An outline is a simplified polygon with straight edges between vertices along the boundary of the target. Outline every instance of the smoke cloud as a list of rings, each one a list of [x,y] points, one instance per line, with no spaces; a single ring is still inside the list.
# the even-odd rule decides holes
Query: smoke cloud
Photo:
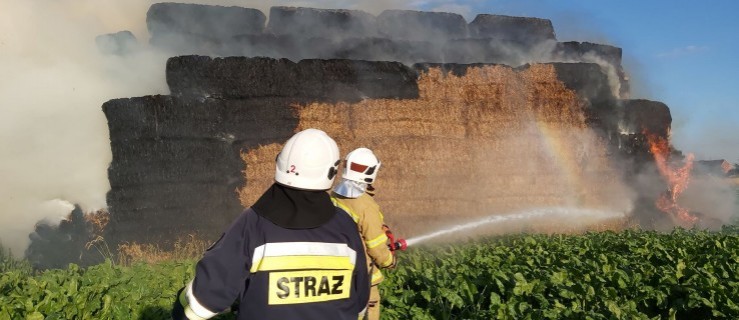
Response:
[[[80,203],[87,211],[105,207],[105,195],[108,190],[107,167],[111,159],[106,121],[101,109],[102,103],[112,98],[161,93],[167,93],[164,77],[165,56],[143,49],[128,57],[108,56],[99,53],[94,41],[96,36],[142,25],[144,14],[134,14],[140,8],[144,10],[147,4],[109,1],[105,4],[95,1],[20,1],[0,0],[0,67],[0,103],[3,115],[0,119],[0,145],[3,155],[0,161],[0,195],[0,242],[11,249],[16,256],[21,256],[29,242],[29,234],[40,219],[59,221],[73,209],[72,203]]]
[[[23,1],[0,0],[0,105],[2,112],[0,119],[0,149],[3,155],[0,161],[0,242],[20,257],[29,242],[29,234],[39,220],[59,221],[71,211],[74,203],[80,204],[86,212],[105,207],[105,196],[110,187],[107,178],[107,167],[111,160],[108,131],[101,105],[109,99],[116,98],[168,93],[164,75],[167,54],[150,48],[148,44],[149,37],[146,25],[146,13],[150,5],[161,1],[147,0],[124,1],[98,0]],[[269,7],[279,5],[361,9],[375,14],[386,8],[409,8],[403,1],[358,1],[348,6],[341,1],[261,1],[220,0],[207,2],[213,5],[252,7],[268,13]],[[95,39],[98,35],[130,30],[139,41],[136,50],[124,56],[102,54],[96,46]],[[199,1],[185,0],[181,3],[203,3]]]

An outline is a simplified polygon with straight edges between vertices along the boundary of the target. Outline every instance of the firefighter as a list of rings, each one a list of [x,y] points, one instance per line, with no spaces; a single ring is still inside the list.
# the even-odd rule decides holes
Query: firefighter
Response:
[[[387,227],[384,223],[384,218],[379,206],[373,198],[375,190],[372,185],[377,176],[381,163],[369,148],[359,148],[346,155],[345,164],[340,181],[334,188],[331,196],[334,204],[348,213],[357,224],[365,244],[369,271],[371,275],[371,283],[370,298],[367,311],[368,319],[375,320],[380,318],[380,295],[378,286],[384,278],[380,269],[394,268],[396,263],[395,256],[389,249],[387,245],[388,238],[386,234]]]
[[[237,319],[350,319],[355,320],[364,316],[368,301],[370,285],[363,243],[356,225],[347,213],[333,205],[328,192],[331,187],[340,163],[339,151],[335,141],[324,132],[316,129],[307,129],[296,134],[289,139],[276,159],[275,183],[249,208],[244,211],[206,252],[196,266],[194,279],[181,289],[172,311],[172,319],[207,319],[227,310],[238,299]]]

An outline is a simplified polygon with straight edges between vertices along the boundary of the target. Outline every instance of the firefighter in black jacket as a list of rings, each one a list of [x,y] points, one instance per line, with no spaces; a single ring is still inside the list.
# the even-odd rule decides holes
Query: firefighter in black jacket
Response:
[[[349,215],[333,205],[326,190],[330,189],[339,164],[339,150],[334,140],[318,129],[307,129],[296,134],[288,140],[276,160],[275,182],[252,206],[239,216],[215,244],[205,252],[204,256],[197,264],[194,279],[180,291],[172,312],[173,319],[208,319],[226,310],[238,299],[239,303],[238,319],[355,319],[363,317],[369,297],[369,281],[364,246],[356,225]]]

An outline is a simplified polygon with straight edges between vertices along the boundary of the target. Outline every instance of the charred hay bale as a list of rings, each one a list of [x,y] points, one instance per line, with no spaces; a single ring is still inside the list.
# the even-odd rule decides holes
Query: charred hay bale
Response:
[[[453,13],[439,12],[430,12],[406,10],[384,10],[377,18],[377,23],[380,34],[393,39],[416,41],[443,42],[450,39],[467,38],[467,23],[461,15]]]
[[[622,49],[618,47],[608,45],[585,42],[570,41],[568,42],[557,42],[554,53],[555,57],[565,61],[569,60],[591,62],[595,62],[591,60],[599,58],[615,66],[621,66],[622,60]],[[590,55],[592,58],[588,59]]]
[[[142,185],[120,188],[112,188],[107,194],[107,204],[115,208],[118,215],[137,210],[150,209],[180,209],[188,212],[192,206],[207,205],[216,208],[239,206],[236,189],[242,186],[241,182],[231,184],[197,183],[169,183]]]
[[[212,241],[217,240],[220,235],[244,209],[239,205],[225,207],[214,207],[211,203],[203,202],[202,203],[192,204],[187,208],[159,208],[125,211],[118,214],[111,214],[111,219],[106,231],[106,242],[116,244],[125,242],[148,243],[154,243],[164,248],[172,246],[173,242],[194,234],[197,238]]]
[[[113,158],[108,170],[108,177],[112,187],[118,187],[148,184],[179,182],[208,183],[227,183],[237,178],[242,167],[238,157],[238,150],[234,150],[232,144],[219,141],[199,139],[173,140],[140,139],[111,143]]]
[[[419,62],[431,62],[442,61],[442,47],[438,44],[426,41],[418,41],[402,40],[383,38],[350,38],[342,41],[338,46],[339,49],[333,53],[334,58],[341,59],[364,60],[387,61],[396,61],[410,65]]]
[[[472,22],[468,26],[471,37],[480,38],[492,38],[504,40],[510,40],[522,43],[533,44],[549,40],[556,40],[554,29],[550,20],[546,19],[526,17],[518,17],[501,15],[483,14],[478,14]]]
[[[516,41],[487,38],[471,38],[467,39],[457,39],[447,42],[443,49],[444,61],[449,63],[468,64],[476,63],[501,64],[512,66],[518,66],[528,61],[529,50],[531,46]]]
[[[672,119],[669,108],[662,102],[639,99],[634,99],[630,100],[620,100],[623,111],[623,116],[620,124],[622,131],[633,133],[642,133],[646,132],[657,135],[664,138],[668,138]]]
[[[296,38],[289,35],[276,35],[268,33],[253,35],[243,35],[234,37],[233,42],[240,52],[235,52],[229,55],[234,55],[252,57],[261,57],[284,58],[295,61],[297,56],[294,53],[300,49]]]
[[[366,12],[358,10],[334,9],[322,9],[298,7],[291,7],[278,6],[271,7],[268,25],[267,27],[270,32],[279,35],[291,35],[303,38],[319,37],[330,38],[363,37],[370,37],[377,36],[376,18],[372,15]]]
[[[168,59],[166,66],[166,77],[171,93],[177,96],[200,96],[220,98],[282,97],[296,96],[298,92],[297,70],[294,63],[286,59],[232,57],[220,58],[213,58],[202,56],[179,56]]]
[[[167,63],[167,82],[173,95],[182,96],[229,98],[278,97],[298,97],[309,99],[361,100],[367,98],[414,98],[418,96],[418,90],[415,72],[401,63],[342,60],[303,60],[297,63],[284,59],[233,57],[215,58],[199,56],[181,56],[170,58]]]
[[[103,104],[103,110],[108,120],[111,143],[124,143],[131,140],[147,139],[154,140],[180,140],[191,139],[222,142],[226,144],[253,146],[289,138],[298,121],[293,112],[292,106],[301,101],[291,98],[255,98],[243,100],[201,99],[185,99],[174,96],[155,95],[142,97],[111,100]]]
[[[555,68],[558,79],[564,83],[566,87],[576,92],[578,96],[586,104],[585,111],[586,120],[594,129],[602,129],[599,133],[612,132],[616,130],[619,116],[616,109],[617,100],[612,91],[608,77],[600,66],[594,63],[551,63]]]
[[[232,44],[227,54],[233,56],[284,58],[294,61],[298,61],[304,59],[310,59],[323,58],[321,59],[335,58],[332,54],[336,49],[338,43],[333,39],[318,37],[305,38],[289,34],[274,34],[269,33],[258,35],[247,35],[234,37]]]
[[[148,30],[152,36],[158,36],[170,34],[177,34],[194,35],[219,40],[228,40],[234,36],[248,34],[258,34],[263,32],[266,20],[266,16],[260,10],[233,6],[229,7],[209,5],[174,3],[156,3],[149,8],[146,19]]]
[[[358,101],[364,99],[395,99],[418,98],[417,74],[410,68],[398,62],[369,61],[336,59],[328,60],[307,59],[299,61],[297,68],[300,82],[299,86],[301,97],[313,97],[324,100]]]
[[[134,52],[138,45],[136,37],[129,30],[119,31],[119,32],[100,35],[95,38],[96,45],[99,51],[104,54],[121,55],[125,55]]]
[[[558,79],[564,83],[566,87],[575,91],[582,98],[588,101],[591,108],[609,108],[613,109],[616,99],[610,88],[607,76],[600,67],[599,65],[592,63],[547,63],[554,66]]]
[[[572,41],[568,42],[558,42],[553,53],[553,58],[562,61],[572,61],[596,63],[605,68],[611,68],[618,78],[620,84],[619,95],[622,98],[627,98],[630,94],[629,78],[622,66],[622,49],[618,47],[608,45],[585,42],[579,42]]]

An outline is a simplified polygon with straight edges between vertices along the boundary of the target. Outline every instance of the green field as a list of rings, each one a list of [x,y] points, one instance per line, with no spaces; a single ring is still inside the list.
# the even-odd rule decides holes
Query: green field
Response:
[[[739,227],[730,226],[719,232],[676,230],[670,233],[642,231],[605,232],[580,235],[520,235],[430,247],[416,247],[400,253],[399,268],[386,273],[388,278],[382,285],[384,319],[705,319],[714,318],[739,319]],[[83,269],[73,265],[65,269],[34,272],[25,264],[13,263],[3,254],[0,272],[0,320],[13,319],[166,319],[176,291],[192,276],[194,260],[124,267],[107,263]]]

